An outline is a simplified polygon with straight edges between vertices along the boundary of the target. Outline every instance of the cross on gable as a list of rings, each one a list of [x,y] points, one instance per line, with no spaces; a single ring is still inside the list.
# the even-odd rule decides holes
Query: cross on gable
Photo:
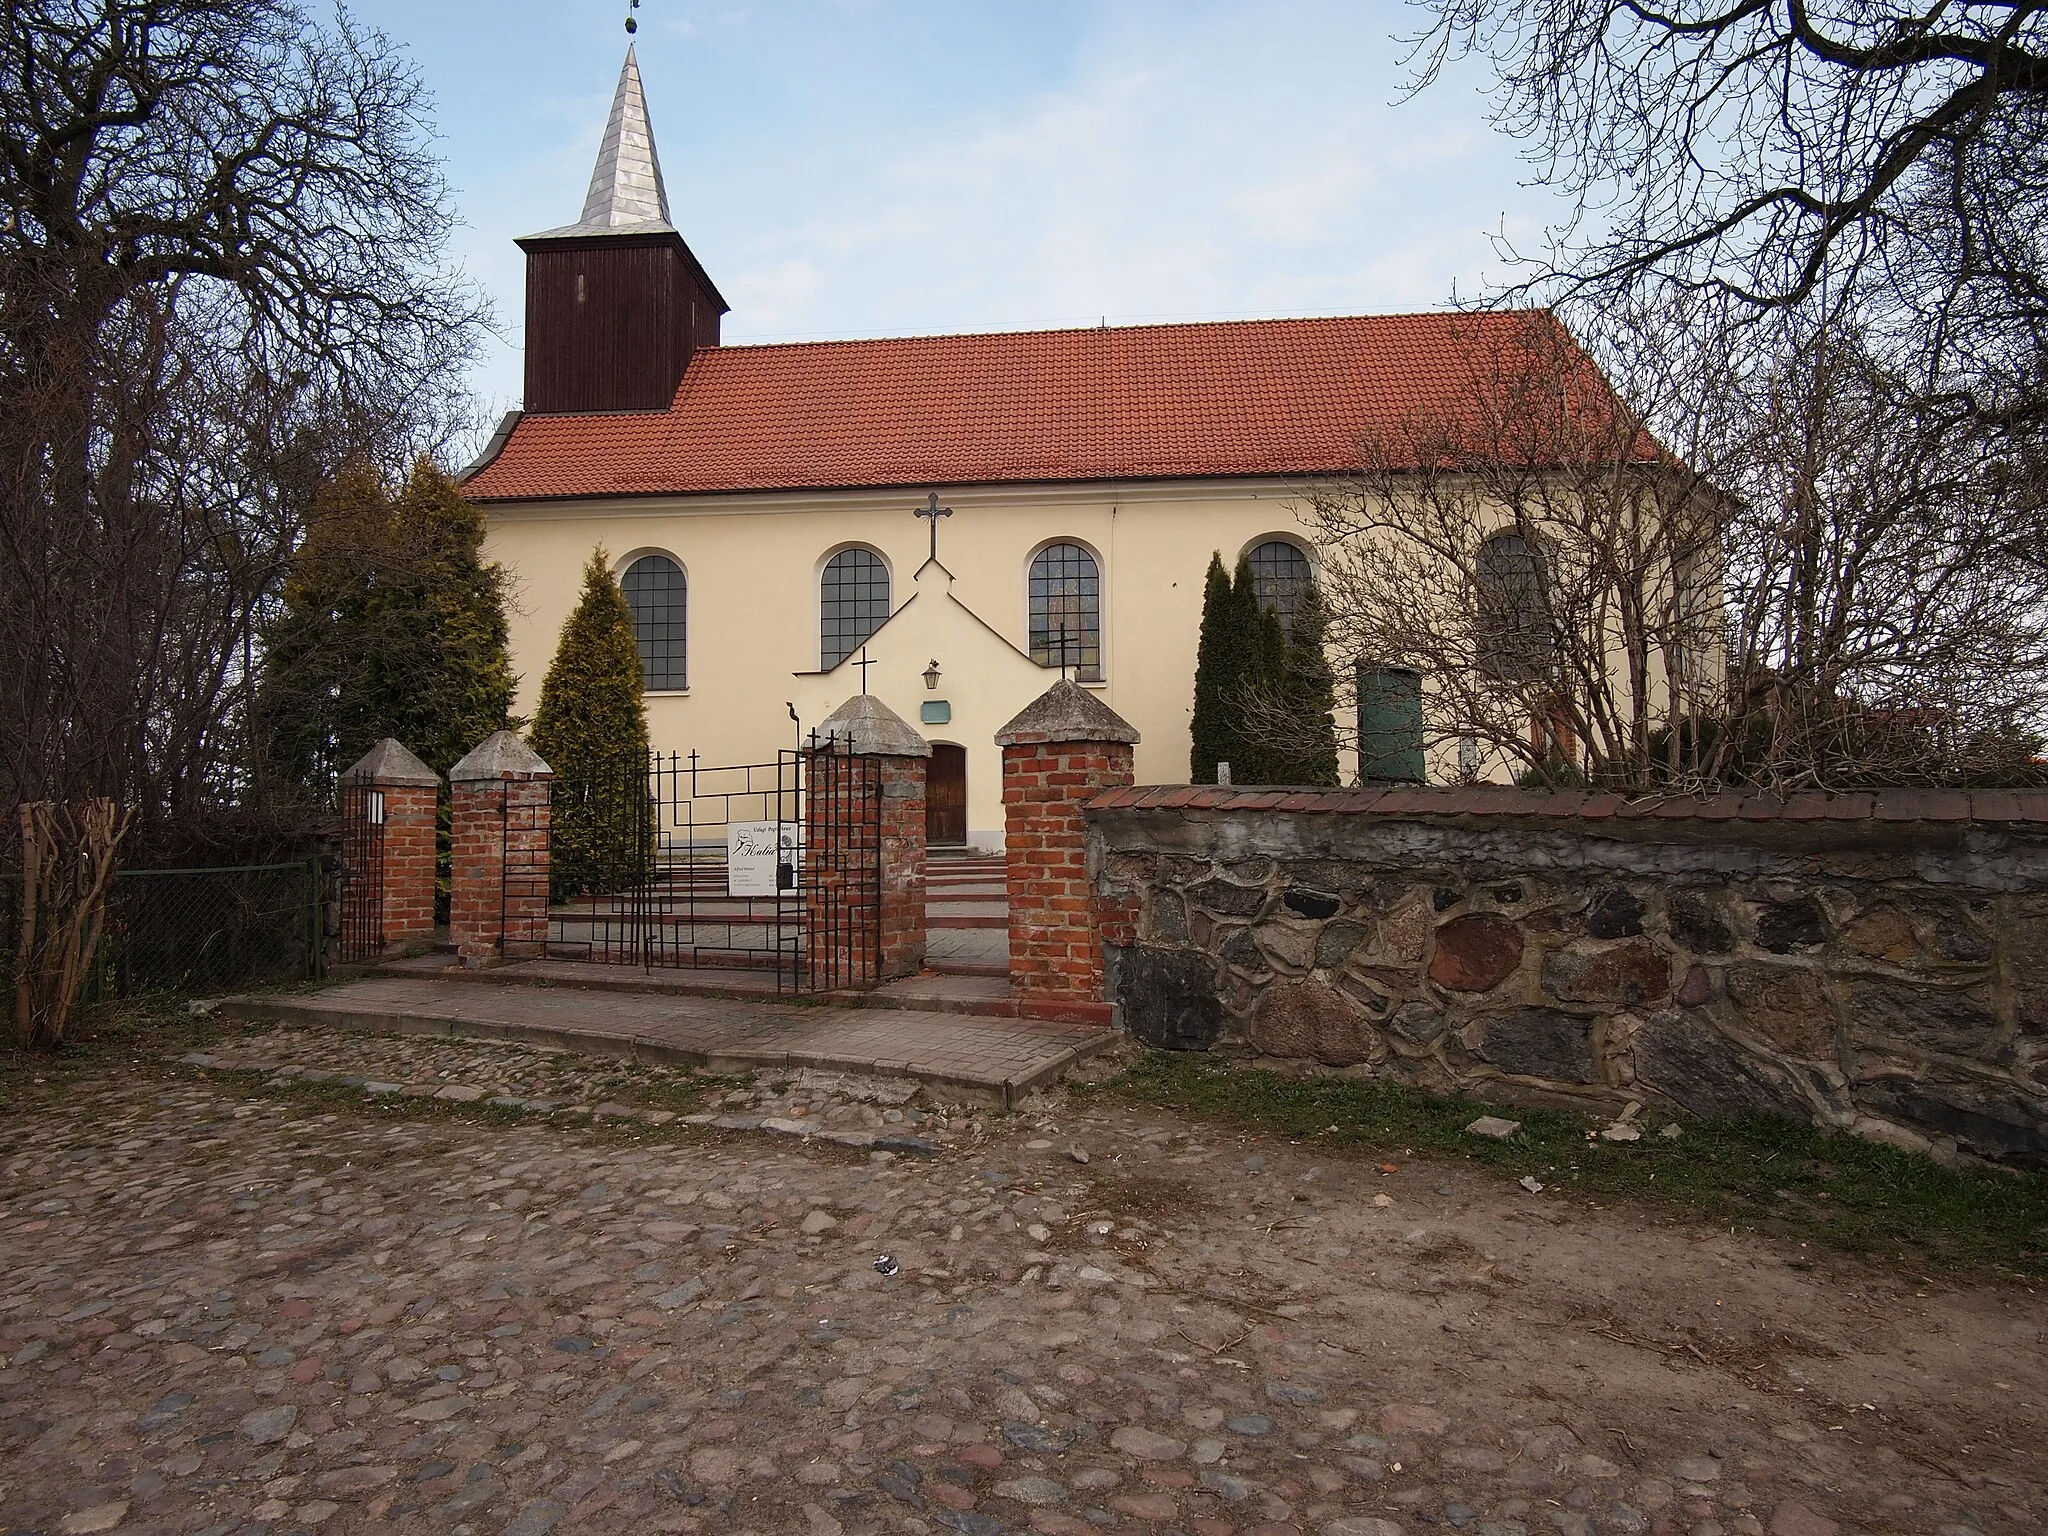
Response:
[[[940,518],[953,516],[953,509],[940,506],[936,491],[928,493],[928,502],[925,507],[914,509],[914,516],[920,519],[928,519],[930,524],[930,559],[937,560],[936,535],[937,525]]]
[[[861,691],[863,695],[867,695],[869,691],[867,677],[868,669],[875,664],[868,656],[864,644],[860,654],[860,660],[855,664],[861,674]]]

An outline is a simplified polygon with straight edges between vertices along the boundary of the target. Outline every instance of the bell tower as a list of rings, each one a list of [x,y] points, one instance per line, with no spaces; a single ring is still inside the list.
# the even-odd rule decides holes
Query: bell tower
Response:
[[[517,239],[527,258],[524,410],[529,414],[666,410],[695,350],[718,345],[721,316],[730,309],[673,225],[634,50],[629,47],[581,217],[576,224]]]

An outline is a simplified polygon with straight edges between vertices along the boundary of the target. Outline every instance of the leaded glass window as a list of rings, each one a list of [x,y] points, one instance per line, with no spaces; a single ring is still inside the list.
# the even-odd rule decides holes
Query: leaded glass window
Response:
[[[1546,572],[1540,550],[1518,533],[1504,532],[1481,543],[1475,560],[1478,659],[1483,672],[1498,680],[1524,683],[1536,680],[1548,670],[1552,657],[1546,598]]]
[[[1094,557],[1081,545],[1063,542],[1047,546],[1034,557],[1029,572],[1029,646],[1032,659],[1044,667],[1072,666],[1079,681],[1102,680],[1100,645],[1100,573]]]
[[[891,596],[889,571],[880,557],[866,548],[846,548],[830,558],[821,577],[821,669],[829,670],[858,650],[889,617]]]
[[[634,561],[622,576],[621,585],[634,620],[635,635],[643,670],[643,687],[649,691],[679,691],[687,688],[687,578],[679,563],[664,555],[646,555]]]
[[[1248,556],[1259,606],[1276,610],[1283,632],[1291,637],[1293,620],[1300,593],[1311,578],[1309,561],[1301,549],[1285,540],[1270,540],[1255,547]]]

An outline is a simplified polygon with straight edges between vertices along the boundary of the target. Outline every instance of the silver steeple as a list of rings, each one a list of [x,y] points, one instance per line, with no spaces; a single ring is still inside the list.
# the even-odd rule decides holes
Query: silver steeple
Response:
[[[548,238],[630,232],[653,232],[673,229],[661,170],[634,48],[629,46],[579,222],[526,238]]]
[[[651,224],[670,225],[670,212],[634,48],[629,44],[606,130],[578,225],[585,227],[615,228]]]

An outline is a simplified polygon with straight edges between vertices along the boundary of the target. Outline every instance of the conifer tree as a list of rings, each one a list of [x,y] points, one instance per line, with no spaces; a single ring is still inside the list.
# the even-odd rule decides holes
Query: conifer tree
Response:
[[[1285,682],[1288,644],[1276,610],[1261,604],[1248,556],[1239,557],[1231,590],[1232,624],[1243,637],[1244,667],[1230,696],[1229,713],[1239,755],[1232,777],[1240,784],[1285,783],[1283,755],[1268,733],[1252,724],[1254,696],[1277,697]]]
[[[632,613],[601,546],[586,565],[582,597],[563,628],[556,653],[544,680],[532,734],[533,747],[553,770],[551,845],[554,895],[600,894],[621,889],[639,876],[646,849],[630,832],[646,833],[644,803],[649,741],[644,705],[643,674]]]
[[[377,595],[379,656],[390,670],[393,728],[375,734],[392,734],[443,775],[478,743],[508,725],[517,682],[510,661],[504,571],[484,558],[485,519],[440,467],[422,458],[392,506],[392,532],[399,560],[396,574]]]
[[[1194,687],[1194,702],[1191,726],[1191,783],[1216,783],[1218,762],[1232,762],[1235,775],[1239,748],[1233,697],[1244,668],[1232,601],[1232,583],[1218,553],[1213,553],[1205,583]]]
[[[322,800],[331,793],[338,774],[383,736],[394,736],[442,774],[479,741],[506,725],[516,683],[509,659],[504,572],[483,558],[484,518],[439,468],[422,459],[395,498],[368,464],[350,465],[323,490],[284,587],[282,611],[266,630],[256,720],[261,768],[278,783],[295,784]]]
[[[355,759],[347,754],[355,742],[372,743],[369,721],[379,712],[366,683],[368,614],[378,568],[389,546],[390,508],[384,488],[368,465],[352,463],[320,490],[283,586],[281,612],[265,627],[263,672],[255,703],[256,774],[275,789],[302,787],[324,802],[342,769]]]
[[[1280,754],[1284,760],[1274,781],[1297,785],[1337,786],[1339,777],[1334,710],[1334,680],[1327,657],[1328,614],[1315,581],[1306,581],[1297,596],[1291,633],[1288,637],[1281,694],[1290,728]]]

